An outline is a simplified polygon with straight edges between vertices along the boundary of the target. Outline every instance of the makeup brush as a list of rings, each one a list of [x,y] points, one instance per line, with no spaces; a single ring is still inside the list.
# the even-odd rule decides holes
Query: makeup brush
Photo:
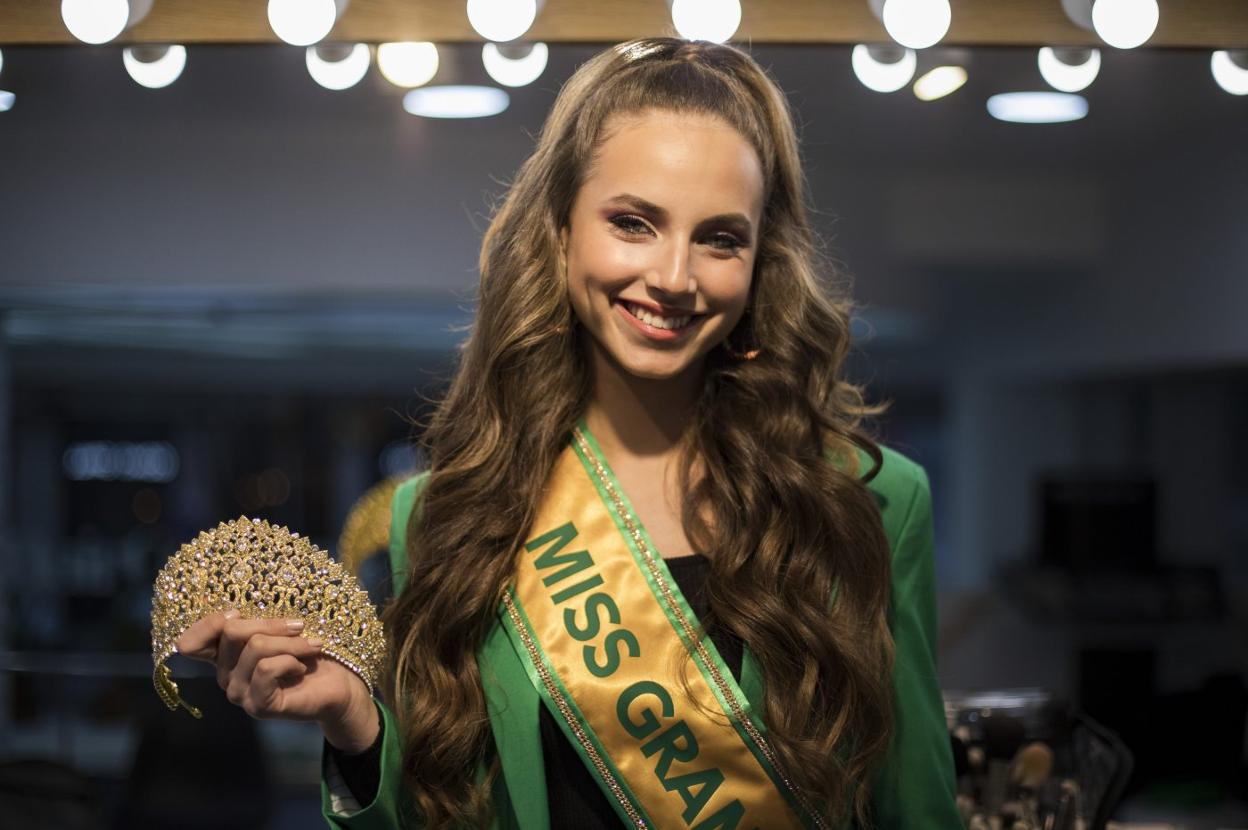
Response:
[[[1039,801],[1038,792],[1048,780],[1053,768],[1054,754],[1052,750],[1046,743],[1036,741],[1023,746],[1015,756],[1010,769],[1011,779],[1018,791],[1021,810],[1020,818],[1033,826],[1039,825]]]
[[[1027,790],[1035,791],[1047,780],[1052,771],[1054,759],[1054,754],[1047,744],[1036,741],[1023,746],[1015,755],[1010,768],[1011,779],[1014,784]]]

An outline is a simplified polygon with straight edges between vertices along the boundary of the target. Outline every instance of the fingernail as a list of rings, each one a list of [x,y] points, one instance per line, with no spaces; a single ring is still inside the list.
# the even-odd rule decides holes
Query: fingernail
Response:
[[[240,612],[235,609],[228,609],[224,614],[225,619],[232,619],[236,618],[240,616]]]
[[[319,638],[309,638],[308,641],[309,645],[319,648],[323,645],[323,641]]]
[[[293,633],[301,631],[305,625],[304,621],[300,620],[287,620],[286,624],[288,631]]]

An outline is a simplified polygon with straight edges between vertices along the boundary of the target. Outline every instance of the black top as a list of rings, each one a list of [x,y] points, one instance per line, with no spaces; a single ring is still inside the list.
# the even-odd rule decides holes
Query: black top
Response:
[[[571,828],[578,830],[614,830],[625,826],[570,741],[566,739],[553,715],[539,698],[538,704],[540,728],[551,825],[552,830]],[[361,754],[346,755],[326,744],[327,751],[332,754],[348,787],[361,805],[369,804],[375,797],[380,781],[380,755],[382,736],[379,732],[374,744]],[[709,561],[699,554],[665,560],[674,579],[696,615],[702,619],[709,609],[702,590],[709,570]],[[709,635],[734,677],[740,679],[743,650],[741,640],[717,626]]]

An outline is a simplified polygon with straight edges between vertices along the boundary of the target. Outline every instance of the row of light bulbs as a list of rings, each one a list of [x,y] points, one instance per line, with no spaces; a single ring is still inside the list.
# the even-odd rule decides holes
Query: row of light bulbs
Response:
[[[366,76],[374,53],[367,44],[321,44],[345,9],[349,0],[268,0],[267,13],[270,25],[278,38],[293,45],[306,46],[306,66],[311,77],[324,88],[337,91],[352,88]],[[379,71],[390,82],[409,91],[404,100],[405,110],[422,116],[459,118],[487,116],[506,110],[510,98],[504,90],[486,86],[444,85],[420,89],[436,75],[440,61],[436,45],[430,42],[381,43],[375,50]],[[519,87],[534,82],[546,68],[549,52],[545,43],[509,44],[527,32],[544,0],[467,0],[468,20],[486,40],[480,56],[486,73],[502,87]],[[61,16],[69,32],[82,42],[95,45],[109,42],[147,17],[154,0],[61,0]],[[184,45],[129,46],[122,51],[125,70],[136,83],[154,89],[170,86],[182,75],[188,55]],[[0,89],[0,112],[12,108],[16,96]]]
[[[850,58],[856,76],[868,89],[883,93],[895,92],[912,82],[919,62],[915,51],[934,46],[946,36],[953,18],[948,0],[867,0],[896,45],[886,46],[857,45]],[[1099,48],[1048,47],[1038,50],[1037,61],[1041,76],[1055,91],[1008,92],[991,96],[986,103],[989,113],[1000,120],[1025,123],[1055,123],[1081,119],[1088,113],[1088,101],[1077,93],[1085,89],[1096,79],[1102,62]],[[1064,12],[1073,23],[1096,34],[1106,45],[1121,49],[1131,49],[1145,44],[1155,33],[1161,15],[1157,0],[1060,0]],[[1248,50],[1229,52],[1221,49],[1212,53],[1209,67],[1217,85],[1231,95],[1248,95]],[[966,68],[958,65],[935,66],[913,82],[914,95],[928,102],[951,94],[967,82]],[[736,5],[740,0],[712,0]]]
[[[1073,23],[1094,31],[1109,46],[1126,49],[1143,45],[1155,33],[1160,15],[1158,0],[1059,0]],[[939,43],[948,32],[953,17],[949,0],[866,0],[895,43],[911,49],[924,49]],[[146,17],[154,0],[61,0],[62,19],[72,35],[87,44],[107,43]],[[349,0],[267,0],[267,17],[275,36],[292,45],[310,46],[326,38],[348,5]],[[735,34],[742,17],[740,0],[669,0],[673,25],[683,38],[725,42]],[[474,30],[485,40],[507,42],[521,38],[533,24],[545,0],[466,0],[466,15]]]
[[[267,17],[275,36],[292,45],[305,46],[307,70],[315,81],[329,90],[344,90],[356,85],[367,73],[373,53],[367,44],[319,45],[343,14],[349,0],[267,0]],[[440,63],[436,46],[428,42],[381,43],[375,52],[381,75],[396,85],[410,90],[404,99],[404,108],[415,114],[437,117],[469,117],[493,115],[507,108],[510,99],[504,90],[486,86],[444,85],[422,89],[436,74]],[[481,58],[488,76],[504,87],[519,87],[535,81],[545,69],[549,51],[544,43],[508,45],[529,30],[544,0],[467,0],[467,16],[472,26],[486,41]],[[148,16],[154,0],[61,0],[61,16],[69,32],[79,40],[92,45],[109,42]],[[186,64],[186,50],[182,45],[130,47],[122,52],[126,70],[136,82],[151,89],[170,85],[179,78]],[[11,93],[6,107],[13,106]]]
[[[989,113],[1001,120],[1025,123],[1053,123],[1081,119],[1088,113],[1088,101],[1077,93],[1091,85],[1100,72],[1101,56],[1099,49],[1080,47],[1041,47],[1037,53],[1037,65],[1042,78],[1056,91],[1010,92],[992,96],[987,103]],[[890,93],[903,88],[914,79],[918,63],[916,52],[909,48],[857,45],[852,52],[851,63],[856,76],[864,86],[875,92]],[[1218,50],[1210,55],[1210,68],[1213,79],[1222,90],[1233,95],[1248,95],[1248,51]],[[965,84],[968,77],[965,67],[957,65],[940,65],[929,70],[913,82],[913,93],[922,101],[932,101],[950,94]]]
[[[915,50],[927,48],[940,42],[948,32],[952,17],[948,0],[868,0],[871,7],[897,45],[892,47],[859,45],[853,50],[852,65],[856,75],[867,88],[881,93],[895,92],[911,82],[918,63]],[[1102,62],[1099,48],[1047,47],[1040,48],[1036,58],[1041,76],[1056,92],[1010,92],[992,96],[987,103],[989,113],[1002,120],[1027,123],[1049,123],[1077,120],[1087,115],[1088,101],[1075,93],[1087,88],[1096,79]],[[1072,23],[1096,33],[1105,44],[1120,49],[1131,49],[1145,44],[1155,33],[1161,15],[1157,0],[1061,0],[1062,8]],[[1213,79],[1225,92],[1235,95],[1248,95],[1248,51],[1218,51],[1211,54],[1210,66]],[[952,93],[966,83],[967,73],[963,66],[947,65],[935,67],[914,81],[913,91],[920,100],[930,101]]]
[[[394,85],[409,90],[403,107],[414,114],[429,117],[462,118],[494,115],[506,109],[510,98],[504,90],[488,86],[442,85],[420,89],[436,75],[440,62],[437,45],[427,42],[392,42],[376,46],[377,65],[382,76]],[[353,87],[364,78],[372,62],[372,51],[367,43],[351,44],[325,44],[307,47],[305,59],[309,76],[325,89],[339,91]],[[508,87],[520,87],[533,82],[543,73],[548,61],[548,46],[540,42],[517,46],[487,42],[482,48],[481,57],[484,70],[498,84]],[[183,45],[145,45],[123,49],[123,65],[135,83],[151,89],[167,87],[180,77],[186,65],[187,51]],[[0,112],[11,109],[15,101],[14,93],[0,90]],[[0,51],[0,70],[3,66],[3,55]]]
[[[144,19],[150,11],[154,0],[61,0],[61,17],[70,34],[82,42],[97,45],[109,42]],[[326,38],[347,7],[349,0],[267,0],[267,16],[270,27],[278,38],[292,45],[308,47]],[[532,25],[545,0],[466,0],[467,17],[474,30],[484,39],[495,42],[513,41],[524,35]],[[674,0],[673,16],[682,20],[700,18],[698,7],[719,7],[717,0]],[[740,16],[740,4],[736,2],[737,22]],[[690,19],[690,8],[696,13]]]
[[[912,81],[918,62],[915,51],[938,44],[947,34],[952,18],[949,0],[867,0],[896,46],[856,45],[850,62],[857,77],[868,89],[884,93],[897,91]],[[268,0],[267,15],[274,34],[287,43],[307,47],[306,62],[311,77],[329,90],[352,88],[368,71],[371,54],[368,45],[316,45],[330,33],[350,0]],[[424,115],[459,117],[496,114],[506,108],[509,98],[503,90],[486,87],[443,86],[417,90],[436,75],[439,60],[436,45],[426,42],[384,43],[377,47],[378,70],[392,83],[411,90],[403,103],[409,111]],[[1087,113],[1087,100],[1075,94],[1091,84],[1100,69],[1100,49],[1043,47],[1036,57],[1041,75],[1057,92],[1014,92],[991,97],[988,111],[1000,119],[1033,123],[1076,120]],[[466,0],[466,14],[471,25],[486,41],[481,57],[486,71],[501,86],[517,87],[533,82],[544,70],[548,55],[546,44],[509,45],[530,29],[545,0]],[[1157,0],[1059,0],[1072,22],[1094,31],[1108,45],[1123,49],[1141,46],[1155,33],[1160,14]],[[62,0],[62,17],[70,33],[87,44],[107,43],[147,16],[154,0]],[[741,19],[740,0],[670,0],[673,24],[683,38],[725,42],[735,34]],[[186,49],[180,45],[127,47],[122,55],[127,72],[139,84],[155,89],[174,83],[186,65]],[[1248,96],[1248,51],[1217,51],[1211,55],[1211,75],[1224,92]],[[951,65],[932,68],[913,83],[914,95],[927,102],[948,95],[967,82],[965,67]],[[0,91],[0,112],[13,106],[14,94]]]

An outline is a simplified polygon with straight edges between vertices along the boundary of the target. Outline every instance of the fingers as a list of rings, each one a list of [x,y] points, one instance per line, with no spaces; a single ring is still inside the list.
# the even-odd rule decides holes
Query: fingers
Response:
[[[228,611],[217,644],[217,655],[215,661],[218,671],[218,682],[224,690],[226,688],[225,679],[233,670],[243,649],[251,637],[260,634],[289,637],[302,631],[303,625],[302,620],[270,619],[242,619],[237,616],[238,611]]]
[[[274,619],[242,619],[236,609],[206,615],[187,629],[175,643],[178,653],[215,664],[218,684],[225,692],[228,700],[256,718],[281,716],[298,719],[314,718],[324,706],[324,685],[313,695],[301,688],[300,679],[319,668],[316,658],[321,652],[321,640],[299,637],[304,628],[302,620]]]
[[[253,684],[253,677],[259,663],[267,658],[274,658],[281,655],[288,655],[294,658],[314,658],[321,650],[320,640],[288,636],[257,634],[249,639],[229,677],[226,687],[227,696],[232,702],[241,705],[245,702],[249,687]]]
[[[176,640],[175,647],[179,653],[191,658],[211,662],[216,661],[218,641],[226,621],[225,613],[217,612],[202,618],[193,624]]]
[[[279,654],[260,659],[256,664],[251,681],[244,694],[242,708],[253,717],[262,718],[283,714],[285,697],[281,693],[285,685],[306,675],[310,669],[307,662],[291,654]]]

